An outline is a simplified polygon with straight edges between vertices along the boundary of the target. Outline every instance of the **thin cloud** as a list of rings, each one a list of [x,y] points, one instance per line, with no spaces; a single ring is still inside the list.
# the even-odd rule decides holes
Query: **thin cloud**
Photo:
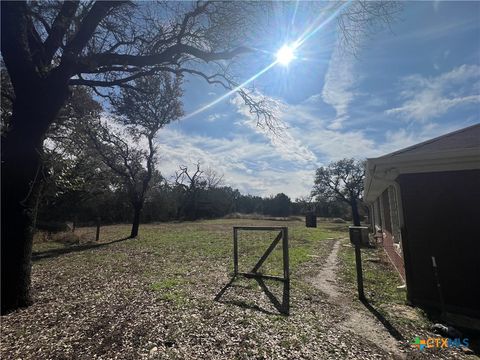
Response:
[[[357,80],[357,78],[354,72],[354,65],[355,59],[352,54],[341,50],[340,46],[337,44],[330,60],[328,69],[325,76],[325,83],[322,92],[322,97],[324,102],[332,106],[336,112],[336,118],[329,127],[332,129],[339,129],[343,127],[343,122],[349,118],[348,111],[350,103],[354,100],[355,94],[353,89]]]
[[[237,112],[243,116],[242,124],[247,126],[255,132],[263,136],[268,139],[276,154],[286,161],[294,161],[303,164],[316,161],[315,154],[305,147],[299,139],[292,136],[289,131],[290,126],[285,119],[285,113],[291,112],[288,105],[276,99],[268,98],[267,101],[271,102],[273,107],[276,109],[275,114],[281,127],[279,131],[275,133],[264,127],[259,127],[257,124],[257,119],[255,114],[251,114],[248,107],[238,95],[232,100],[232,105],[236,106]]]
[[[405,99],[401,106],[389,109],[385,113],[388,115],[395,115],[400,116],[407,120],[412,120],[421,122],[425,122],[431,119],[436,118],[448,112],[451,108],[463,106],[480,102],[480,95],[474,85],[480,80],[480,66],[476,65],[462,65],[450,71],[439,75],[435,77],[425,77],[417,74],[406,77],[401,81],[401,98]]]
[[[225,116],[222,114],[214,113],[216,114],[212,114],[207,117],[207,122],[214,122],[222,118],[223,117]]]
[[[264,196],[288,191],[288,196],[295,197],[303,195],[308,192],[313,181],[314,168],[302,166],[294,161],[288,160],[279,160],[278,154],[272,150],[272,146],[267,142],[260,142],[244,136],[238,136],[233,139],[217,138],[206,136],[192,136],[180,131],[166,128],[162,130],[158,139],[159,155],[158,167],[166,178],[171,178],[180,165],[191,165],[200,160],[203,168],[210,167],[224,175],[225,183],[245,193]]]
[[[170,128],[162,129],[158,137],[159,159],[158,168],[166,178],[173,176],[179,165],[192,165],[199,160],[204,168],[209,167],[224,175],[225,183],[245,193],[263,196],[284,192],[293,199],[309,193],[312,187],[316,167],[347,157],[362,158],[379,156],[454,130],[466,124],[444,126],[432,122],[392,131],[381,132],[374,135],[361,130],[342,131],[327,128],[327,123],[318,118],[315,107],[307,101],[306,104],[296,105],[282,104],[284,117],[288,125],[288,142],[283,146],[272,141],[269,136],[258,129],[252,119],[248,120],[243,115],[237,122],[244,130],[228,138],[194,135]]]

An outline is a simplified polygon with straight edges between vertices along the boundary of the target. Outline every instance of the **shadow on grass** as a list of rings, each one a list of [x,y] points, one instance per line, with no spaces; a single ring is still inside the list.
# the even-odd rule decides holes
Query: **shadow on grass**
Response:
[[[377,310],[369,303],[367,299],[362,299],[360,300],[369,311],[379,320],[390,334],[393,337],[398,341],[403,341],[404,339],[403,335]]]
[[[79,252],[91,249],[103,247],[111,244],[121,242],[132,238],[127,237],[108,242],[96,244],[97,243],[93,243],[82,245],[78,245],[70,246],[63,248],[56,249],[39,252],[32,252],[32,261],[36,261],[44,259],[57,257],[65,254]]]
[[[238,300],[223,300],[217,302],[221,302],[219,303],[234,305],[242,308],[256,311],[269,315],[277,315],[287,316],[284,314],[275,312],[267,310],[259,306],[254,304],[250,304],[244,301]]]
[[[258,305],[250,304],[240,300],[221,300],[222,297],[229,288],[239,286],[234,284],[236,278],[234,275],[230,280],[220,291],[215,297],[214,300],[221,303],[235,305],[240,307],[249,309],[257,311],[270,315],[279,315],[279,314],[262,308]],[[279,301],[273,293],[269,290],[264,281],[260,278],[254,278],[257,282],[265,294],[269,299],[275,308],[280,314],[284,316],[288,316],[289,312],[288,305],[286,295],[286,290],[284,286],[284,293],[282,302]]]

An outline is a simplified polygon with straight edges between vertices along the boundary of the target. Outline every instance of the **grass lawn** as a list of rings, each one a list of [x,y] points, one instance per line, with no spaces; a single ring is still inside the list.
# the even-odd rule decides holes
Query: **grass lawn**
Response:
[[[141,225],[139,238],[123,240],[130,232],[128,224],[102,227],[100,243],[95,245],[66,246],[59,243],[35,243],[34,248],[35,261],[33,265],[32,282],[35,304],[2,318],[2,340],[0,346],[2,358],[43,359],[86,359],[99,358],[135,359],[146,358],[169,359],[291,359],[390,358],[381,348],[358,335],[336,327],[346,316],[342,307],[329,301],[327,296],[311,285],[307,278],[318,273],[332,249],[335,239],[347,237],[347,225],[321,222],[319,228],[307,229],[302,221],[279,221],[233,219]],[[230,279],[232,269],[232,227],[236,225],[257,225],[288,226],[290,246],[291,294],[290,317],[281,315],[254,279],[237,280],[217,302],[214,297]],[[276,233],[240,233],[240,270],[249,270],[274,238]],[[281,249],[280,245],[265,263],[262,271],[272,275],[281,274]],[[347,265],[342,272],[345,291],[353,291],[354,280]],[[95,228],[79,228],[75,233],[84,241],[95,237]],[[265,281],[271,292],[281,301],[282,290],[277,282]],[[340,254],[346,265],[352,260],[349,249],[343,246]],[[387,302],[402,302],[395,291],[380,300]],[[398,282],[387,276],[382,281],[386,285],[396,286]]]

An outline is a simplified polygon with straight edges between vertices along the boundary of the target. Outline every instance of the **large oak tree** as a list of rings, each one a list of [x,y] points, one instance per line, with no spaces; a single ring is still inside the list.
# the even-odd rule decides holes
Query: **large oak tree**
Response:
[[[358,207],[363,195],[365,174],[365,163],[354,159],[344,159],[330,163],[328,166],[317,168],[312,195],[318,198],[329,199],[337,199],[347,204],[351,207],[353,222],[354,226],[360,226],[360,217]]]
[[[69,95],[69,86],[83,85],[92,87],[101,95],[99,88],[117,86],[130,87],[134,79],[160,72],[189,73],[200,76],[209,82],[223,84],[226,88],[236,85],[220,70],[223,64],[218,63],[214,75],[199,71],[198,62],[205,63],[231,59],[248,50],[237,42],[249,25],[245,15],[246,5],[231,3],[133,3],[123,1],[1,2],[1,53],[15,92],[8,132],[2,142],[2,182],[1,313],[31,303],[30,286],[32,236],[32,211],[36,197],[43,141],[46,133]],[[242,95],[248,99],[248,92],[242,91]],[[252,101],[253,109],[261,111]]]

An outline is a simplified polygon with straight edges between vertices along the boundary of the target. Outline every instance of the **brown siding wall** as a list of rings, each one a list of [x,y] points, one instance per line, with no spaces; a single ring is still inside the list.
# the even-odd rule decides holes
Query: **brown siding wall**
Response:
[[[402,199],[405,227],[403,237],[404,252],[409,253],[406,257],[407,284],[410,300],[414,303],[434,306],[440,308],[439,294],[436,284],[431,257],[435,256],[438,267],[440,283],[447,310],[480,317],[480,223],[480,170],[401,175],[397,180],[401,187]]]

